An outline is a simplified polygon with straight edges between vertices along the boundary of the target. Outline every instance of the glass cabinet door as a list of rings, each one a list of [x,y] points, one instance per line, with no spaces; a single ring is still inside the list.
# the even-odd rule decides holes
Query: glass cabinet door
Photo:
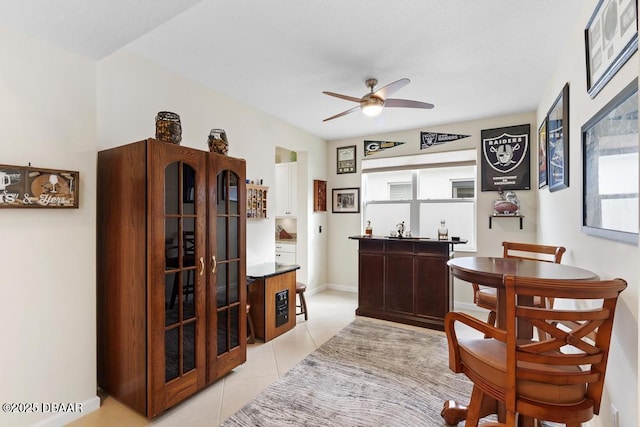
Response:
[[[211,259],[214,264],[207,304],[208,318],[208,328],[207,332],[209,339],[207,381],[213,382],[246,360],[246,276],[245,253],[246,201],[245,176],[245,164],[244,160],[217,155],[210,155],[209,160],[208,195],[209,219],[207,236]]]
[[[148,414],[156,415],[206,385],[206,308],[205,304],[206,256],[206,157],[204,152],[157,141],[150,141],[149,146],[149,183],[147,200],[149,205],[149,246],[147,296],[149,301],[147,310],[149,378]]]
[[[189,165],[182,162],[173,162],[165,167],[165,204],[164,227],[165,255],[164,305],[165,315],[164,335],[165,355],[165,383],[184,375],[195,368],[196,330],[196,280],[202,275],[203,265],[198,268],[196,256],[204,257],[202,253],[196,254],[196,247],[201,246],[196,240],[196,219],[198,214],[193,197],[193,185],[197,172]]]
[[[239,282],[240,276],[240,256],[239,251],[240,225],[238,194],[239,176],[230,170],[223,170],[217,174],[216,227],[216,273],[215,271],[217,326],[218,333],[217,342],[217,355],[221,355],[230,351],[240,345],[240,337],[241,327]]]

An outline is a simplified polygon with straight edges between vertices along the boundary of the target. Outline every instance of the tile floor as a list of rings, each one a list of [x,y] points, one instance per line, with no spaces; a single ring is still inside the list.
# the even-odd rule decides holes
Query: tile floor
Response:
[[[357,303],[357,294],[331,290],[326,290],[307,297],[309,320],[304,322],[304,316],[297,316],[298,323],[293,330],[266,343],[259,341],[252,345],[247,346],[247,362],[222,379],[151,421],[118,402],[108,395],[100,395],[102,402],[99,409],[74,422],[70,426],[95,427],[126,426],[130,427],[147,426],[180,426],[184,427],[215,426],[237,411],[261,391],[322,344],[354,320]]]

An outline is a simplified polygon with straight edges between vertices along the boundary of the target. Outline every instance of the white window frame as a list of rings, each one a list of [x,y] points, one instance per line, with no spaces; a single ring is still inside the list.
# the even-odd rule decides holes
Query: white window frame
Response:
[[[407,224],[407,229],[414,230],[420,230],[420,205],[427,203],[469,203],[473,205],[473,236],[459,236],[467,239],[472,244],[464,248],[457,246],[455,251],[468,252],[475,252],[477,248],[477,174],[467,179],[453,179],[450,181],[465,181],[474,180],[474,198],[429,199],[418,199],[417,194],[419,170],[431,167],[452,167],[464,164],[477,166],[476,158],[477,154],[475,150],[460,150],[446,153],[433,153],[421,155],[386,158],[364,159],[362,163],[363,214],[362,218],[366,217],[367,205],[383,204],[388,205],[400,203],[410,205],[411,224]],[[412,170],[412,198],[408,200],[385,200],[367,201],[366,195],[367,187],[365,174],[392,170]]]

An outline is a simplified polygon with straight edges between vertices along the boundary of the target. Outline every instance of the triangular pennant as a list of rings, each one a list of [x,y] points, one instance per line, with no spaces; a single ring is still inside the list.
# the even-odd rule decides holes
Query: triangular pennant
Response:
[[[365,157],[376,153],[386,149],[393,148],[400,145],[404,144],[404,142],[377,141],[370,141],[364,140],[364,147]]]
[[[471,136],[470,135],[452,134],[445,133],[427,132],[421,132],[421,138],[420,149],[422,150],[430,147],[434,145],[444,144],[444,143],[461,139]]]

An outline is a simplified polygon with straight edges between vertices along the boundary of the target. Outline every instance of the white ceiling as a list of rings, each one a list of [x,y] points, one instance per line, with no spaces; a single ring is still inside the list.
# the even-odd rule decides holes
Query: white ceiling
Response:
[[[570,31],[587,23],[575,22],[583,2],[578,0],[261,0],[2,0],[1,25],[44,38],[69,50],[98,60],[121,48],[134,52],[222,93],[327,140],[416,128],[506,114],[534,111]],[[368,90],[363,82],[370,77],[378,78],[381,86],[404,77],[411,79],[410,84],[394,94],[394,98],[410,99],[436,104],[433,110],[387,109],[377,118],[364,117],[360,112],[322,123],[323,119],[353,107],[358,104],[321,94],[327,90],[361,98]]]

